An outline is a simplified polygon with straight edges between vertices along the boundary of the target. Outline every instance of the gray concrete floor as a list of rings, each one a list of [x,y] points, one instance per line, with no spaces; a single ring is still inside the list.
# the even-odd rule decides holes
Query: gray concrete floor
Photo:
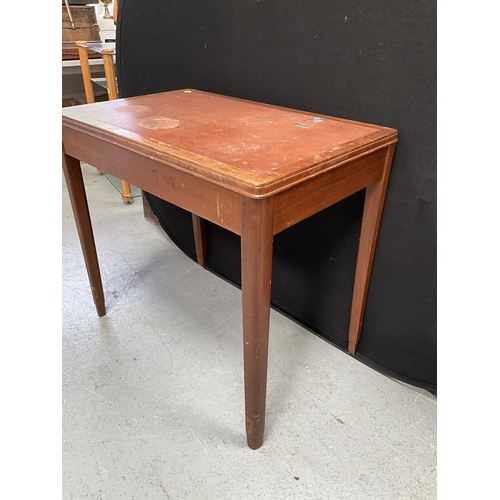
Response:
[[[430,500],[436,498],[436,399],[426,391],[384,377],[273,310],[271,316],[266,432],[264,445],[255,452],[246,447],[243,402],[243,382],[240,290],[208,272],[186,257],[168,238],[165,233],[144,219],[141,198],[126,206],[110,181],[86,164],[84,174],[107,303],[107,316],[98,319],[93,305],[66,186],[62,189],[63,237],[63,499],[127,499],[325,499]]]

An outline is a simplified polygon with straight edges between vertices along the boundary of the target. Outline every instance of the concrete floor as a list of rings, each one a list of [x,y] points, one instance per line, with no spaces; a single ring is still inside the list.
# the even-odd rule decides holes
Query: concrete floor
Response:
[[[98,500],[141,499],[324,499],[431,500],[436,498],[436,399],[426,391],[400,383],[377,373],[276,312],[271,313],[266,435],[264,445],[255,452],[246,447],[243,403],[241,291],[197,265],[171,243],[165,233],[144,219],[141,198],[126,206],[109,180],[87,164],[83,168],[107,303],[107,316],[98,319],[93,305],[68,195],[63,180],[63,471],[63,500],[94,499]]]

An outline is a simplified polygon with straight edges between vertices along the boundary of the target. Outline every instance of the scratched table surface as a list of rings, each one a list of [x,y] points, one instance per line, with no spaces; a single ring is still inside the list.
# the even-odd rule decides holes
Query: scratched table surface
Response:
[[[141,144],[142,153],[161,162],[158,153],[163,152],[172,157],[185,157],[188,152],[198,170],[202,168],[213,175],[214,171],[260,189],[258,194],[263,195],[279,190],[279,186],[308,177],[376,147],[382,147],[395,137],[397,131],[385,127],[335,118],[193,90],[180,90],[122,99],[63,109],[63,124],[70,127],[99,131],[106,140],[119,139],[121,143]]]

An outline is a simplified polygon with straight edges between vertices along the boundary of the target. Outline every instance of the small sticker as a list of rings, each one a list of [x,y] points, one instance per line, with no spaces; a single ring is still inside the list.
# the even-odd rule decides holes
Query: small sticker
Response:
[[[307,128],[307,125],[300,123],[294,123],[294,125],[302,128]]]
[[[318,117],[314,117],[307,120],[305,121],[312,123],[317,123],[324,122],[325,120],[325,118]]]
[[[193,91],[189,90],[184,90],[184,93],[190,93]]]

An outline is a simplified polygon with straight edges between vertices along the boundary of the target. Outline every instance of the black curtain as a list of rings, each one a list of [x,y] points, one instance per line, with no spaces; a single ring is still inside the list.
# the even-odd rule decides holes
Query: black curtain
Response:
[[[117,64],[120,98],[183,88],[191,88],[397,128],[399,134],[377,248],[360,344],[356,358],[377,370],[404,381],[431,390],[437,389],[436,356],[436,1],[418,2],[411,0],[239,0],[182,0],[120,0],[117,28]],[[364,195],[362,191],[275,236],[272,306],[339,348],[346,350],[352,288]],[[240,258],[239,237],[213,224],[207,224],[208,269],[238,286],[240,282]],[[195,258],[190,214],[147,193],[146,197],[166,232],[189,257]]]

